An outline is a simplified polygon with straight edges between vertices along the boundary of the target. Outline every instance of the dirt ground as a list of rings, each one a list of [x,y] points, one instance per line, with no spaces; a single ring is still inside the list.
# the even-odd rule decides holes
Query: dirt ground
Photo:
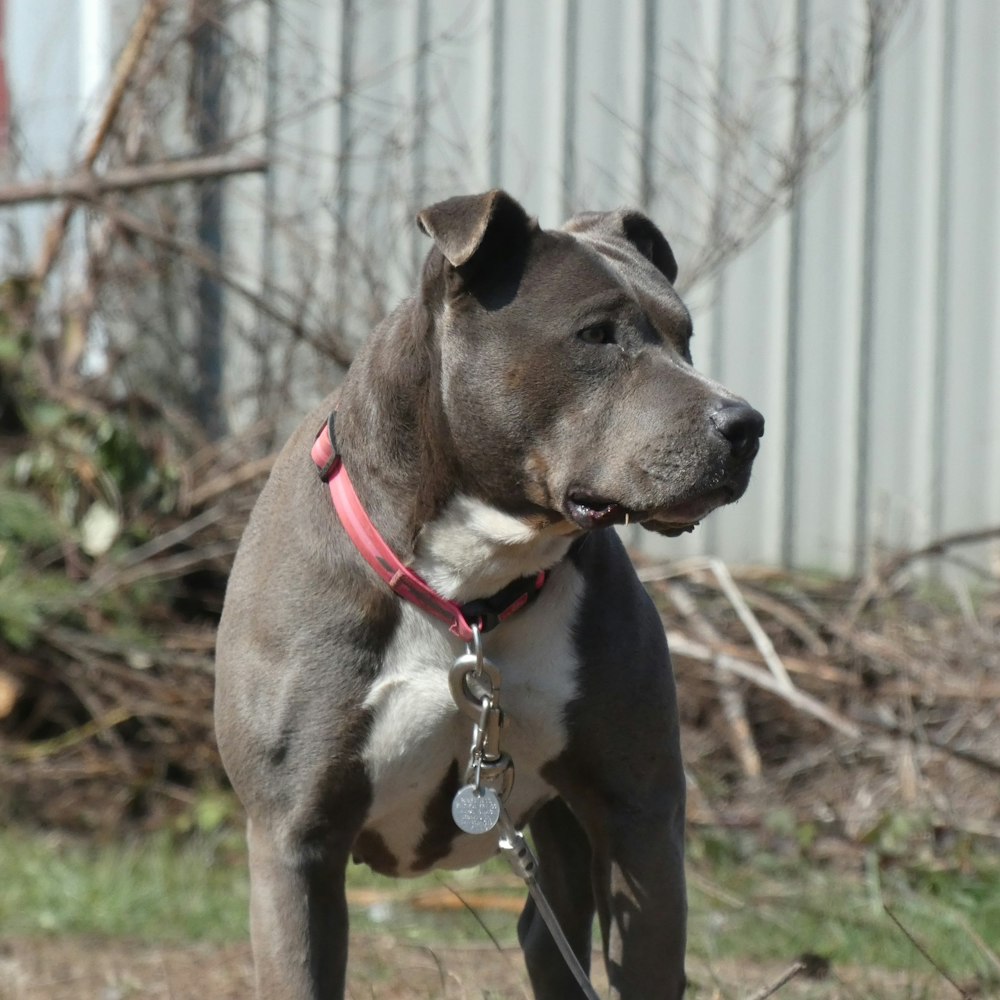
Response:
[[[15,939],[0,942],[0,1000],[244,1000],[252,997],[252,968],[248,945],[131,946],[121,941],[81,939]],[[348,998],[361,1000],[531,1000],[520,954],[516,949],[498,951],[490,946],[442,947],[413,946],[382,936],[354,935],[352,945]],[[955,995],[951,987],[933,975],[896,974],[873,970],[833,970],[823,981],[799,976],[773,994],[783,1000],[922,1000]],[[691,961],[689,996],[701,1000],[744,1000],[779,980],[783,970],[778,966],[748,966],[744,963]],[[595,984],[604,996],[607,981],[595,955]]]

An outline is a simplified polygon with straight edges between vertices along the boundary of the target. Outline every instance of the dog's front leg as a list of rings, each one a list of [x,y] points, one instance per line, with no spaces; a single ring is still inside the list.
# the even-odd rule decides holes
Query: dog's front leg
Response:
[[[542,807],[530,821],[530,830],[539,862],[539,879],[540,885],[582,967],[589,972],[594,908],[593,894],[590,881],[591,851],[587,836],[576,818],[561,799],[554,799]],[[529,896],[518,923],[518,934],[536,1000],[569,1000],[583,995],[532,898]]]
[[[593,840],[593,876],[598,915],[601,926],[612,1000],[679,1000],[685,989],[684,961],[686,929],[686,894],[683,863],[683,809],[665,807],[663,811],[613,810]]]
[[[248,839],[251,880],[251,932],[259,1000],[339,1000],[343,996],[347,958],[348,918],[344,882],[348,851],[326,843],[322,847],[282,844],[282,839],[259,823],[248,823]]]

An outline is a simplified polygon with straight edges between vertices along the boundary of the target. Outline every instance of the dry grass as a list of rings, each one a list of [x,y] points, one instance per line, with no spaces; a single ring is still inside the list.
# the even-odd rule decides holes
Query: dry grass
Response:
[[[249,946],[154,946],[81,939],[50,941],[19,939],[0,944],[0,1000],[205,1000],[247,1000],[253,988]],[[436,947],[408,944],[386,936],[360,935],[353,937],[348,997],[357,1000],[527,1000],[531,995],[517,949],[498,951],[490,946]],[[785,1000],[930,1000],[948,995],[937,975],[844,967],[821,979],[798,976],[774,994]],[[707,961],[694,959],[689,966],[691,1000],[745,1000],[781,977],[782,966],[730,960]],[[607,987],[598,956],[594,954],[595,982],[602,991]]]

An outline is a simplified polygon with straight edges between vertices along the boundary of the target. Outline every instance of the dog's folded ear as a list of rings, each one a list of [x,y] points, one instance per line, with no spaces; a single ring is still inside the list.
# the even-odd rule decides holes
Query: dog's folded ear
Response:
[[[508,255],[526,242],[527,237],[536,225],[517,201],[504,191],[496,189],[482,194],[454,197],[430,206],[417,214],[417,221],[422,231],[431,237],[449,263],[456,268],[465,268],[482,263],[495,252]]]
[[[567,231],[600,239],[601,235],[626,239],[663,274],[672,284],[677,280],[678,268],[672,249],[660,230],[647,216],[636,210],[620,209],[612,212],[594,212],[582,213],[569,220],[563,228]]]

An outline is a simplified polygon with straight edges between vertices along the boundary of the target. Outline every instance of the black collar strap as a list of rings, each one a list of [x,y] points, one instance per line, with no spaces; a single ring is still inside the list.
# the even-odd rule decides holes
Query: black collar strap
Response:
[[[461,605],[462,612],[467,621],[474,622],[478,619],[480,631],[484,633],[490,631],[513,614],[535,601],[541,592],[547,578],[547,573],[543,570],[533,577],[524,577],[516,579],[491,597],[475,600]]]

